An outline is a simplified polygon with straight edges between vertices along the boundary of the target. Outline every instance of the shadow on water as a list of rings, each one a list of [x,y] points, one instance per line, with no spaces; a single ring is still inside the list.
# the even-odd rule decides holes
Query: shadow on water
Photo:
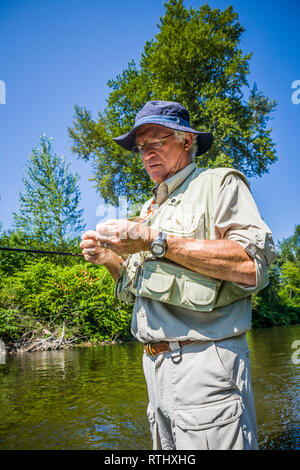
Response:
[[[26,354],[22,356],[7,356],[5,364],[0,365],[0,449],[151,449],[151,439],[146,415],[147,401],[147,392],[142,369],[142,346],[135,341],[122,344],[90,347],[64,351],[54,351]],[[253,385],[259,429],[260,449],[299,449],[299,367],[292,362],[292,342],[300,338],[300,325],[253,330],[247,334],[251,353]]]

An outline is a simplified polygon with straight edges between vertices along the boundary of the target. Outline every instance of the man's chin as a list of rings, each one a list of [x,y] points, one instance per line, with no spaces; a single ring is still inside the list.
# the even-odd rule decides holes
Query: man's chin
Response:
[[[159,184],[159,183],[163,182],[166,178],[166,174],[164,170],[163,172],[163,168],[161,164],[154,166],[147,171],[150,177],[154,182]]]
[[[153,175],[149,175],[153,182],[157,184],[159,184],[163,182],[163,180],[164,182],[166,178],[161,176],[155,175],[151,174]]]

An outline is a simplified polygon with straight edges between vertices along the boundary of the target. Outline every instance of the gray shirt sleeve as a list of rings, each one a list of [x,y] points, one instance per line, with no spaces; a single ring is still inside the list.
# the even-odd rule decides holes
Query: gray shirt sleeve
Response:
[[[214,219],[215,235],[217,239],[227,238],[235,241],[241,245],[250,256],[254,259],[256,267],[256,286],[246,286],[242,284],[237,284],[238,286],[248,290],[255,290],[259,287],[266,284],[267,268],[273,262],[276,257],[275,249],[271,231],[262,218],[250,191],[244,181],[237,175],[231,174],[225,178],[221,186],[214,214]]]

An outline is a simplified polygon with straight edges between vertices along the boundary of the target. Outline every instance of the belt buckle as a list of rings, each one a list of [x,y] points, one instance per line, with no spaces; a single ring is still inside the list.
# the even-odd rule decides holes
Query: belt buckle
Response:
[[[150,342],[148,343],[146,343],[145,346],[146,353],[151,357],[155,357],[157,355],[153,352],[152,347],[152,343]]]

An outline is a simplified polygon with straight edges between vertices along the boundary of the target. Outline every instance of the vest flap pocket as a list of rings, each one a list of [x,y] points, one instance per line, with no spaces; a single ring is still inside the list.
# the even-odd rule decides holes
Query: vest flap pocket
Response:
[[[194,233],[201,228],[202,232],[204,229],[204,213],[197,213],[195,214],[187,212],[181,212],[175,211],[167,214],[163,214],[160,219],[160,227],[163,232],[179,234],[183,236],[190,236]]]
[[[213,310],[215,301],[218,291],[220,285],[220,281],[200,274],[192,271],[177,264],[161,260],[148,259],[144,262],[143,271],[137,291],[136,295],[148,297],[164,302],[189,309],[204,312],[208,312]]]
[[[160,301],[165,302],[169,301],[171,295],[172,287],[175,279],[175,275],[170,274],[166,274],[159,272],[145,271],[138,291],[138,295],[152,298]]]
[[[173,283],[175,276],[173,275],[167,275],[160,273],[153,272],[150,277],[146,281],[146,285],[148,289],[153,291],[156,292],[164,292],[170,289]]]
[[[242,415],[242,407],[241,400],[237,395],[236,397],[228,399],[201,405],[197,408],[175,410],[175,421],[177,426],[184,430],[202,430],[225,425],[229,424],[237,420]]]
[[[214,303],[217,293],[217,284],[212,281],[199,279],[198,282],[191,280],[186,279],[184,282],[184,293],[182,301],[183,304],[188,305],[194,306],[195,310],[205,311],[209,311],[213,309]]]

